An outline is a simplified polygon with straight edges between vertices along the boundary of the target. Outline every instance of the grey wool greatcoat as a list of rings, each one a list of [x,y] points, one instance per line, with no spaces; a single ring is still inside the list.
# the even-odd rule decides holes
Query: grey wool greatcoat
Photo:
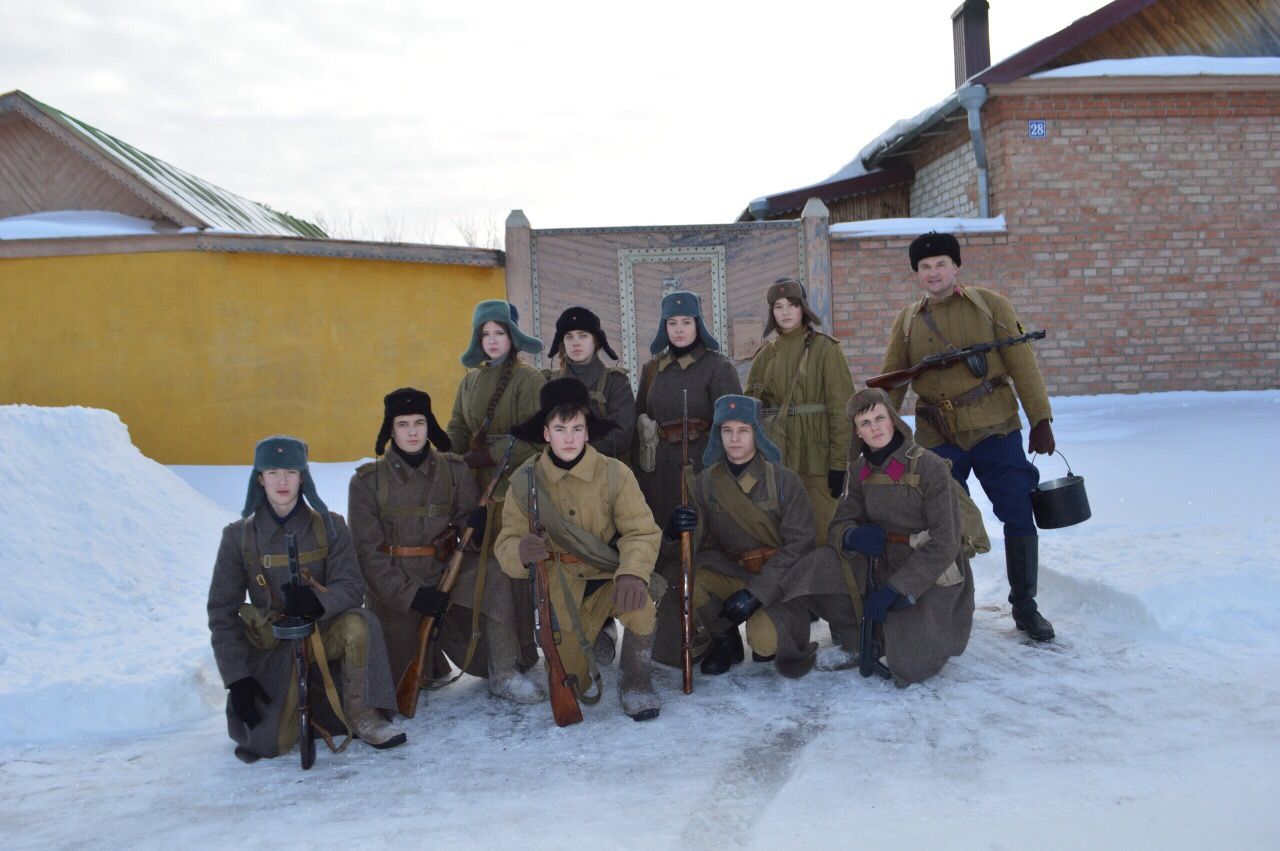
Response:
[[[889,612],[883,626],[884,653],[897,685],[903,686],[930,678],[940,671],[950,657],[960,655],[967,647],[974,614],[974,579],[961,545],[961,518],[948,463],[932,452],[916,447],[910,430],[891,406],[887,406],[898,432],[904,436],[903,444],[879,467],[873,467],[861,453],[862,444],[855,433],[851,448],[846,488],[829,529],[829,542],[838,549],[848,528],[874,523],[888,532],[906,536],[928,530],[928,541],[913,549],[908,543],[888,542],[873,574],[878,588],[887,583],[915,601],[909,608]],[[919,477],[918,485],[910,483],[906,474],[895,483],[868,479],[874,474],[884,474],[896,459],[900,472],[912,466],[911,454],[918,453],[914,468]],[[849,556],[860,592],[865,596],[865,556],[855,553]]]
[[[587,364],[579,366],[565,361],[562,368],[550,371],[549,379],[564,377],[575,377],[586,386],[591,396],[591,407],[595,413],[616,423],[618,427],[590,441],[590,445],[603,455],[628,460],[635,431],[636,410],[635,397],[625,370],[618,368],[607,368],[597,354]]]
[[[782,545],[765,563],[759,573],[752,573],[737,562],[738,555],[769,545],[748,533],[713,496],[710,477],[714,468],[726,466],[723,460],[695,476],[690,500],[698,515],[698,525],[692,536],[694,570],[706,569],[743,581],[747,590],[759,599],[778,633],[780,657],[808,654],[809,616],[803,605],[785,605],[813,594],[845,592],[845,585],[829,566],[835,564],[834,553],[824,547],[815,551],[813,536],[813,514],[800,478],[795,472],[757,453],[737,480],[739,487],[747,483],[747,496],[772,521]],[[664,646],[660,661],[680,658],[679,630],[676,626],[674,651]],[[679,543],[663,539],[664,554],[679,560]],[[669,593],[670,607],[678,620],[680,599],[678,593]],[[670,639],[672,630],[662,631],[666,619],[660,618],[659,639]],[[768,470],[772,468],[777,494],[769,494]],[[816,559],[828,569],[815,568],[807,564]]]
[[[435,556],[414,557],[394,556],[378,550],[379,545],[427,547],[451,525],[463,529],[479,498],[474,474],[458,455],[430,449],[428,457],[417,469],[405,462],[392,445],[380,460],[362,465],[350,480],[348,514],[358,560],[368,589],[367,605],[378,617],[384,630],[393,679],[398,681],[416,653],[418,626],[422,615],[410,606],[420,588],[439,585],[448,563]],[[433,669],[442,673],[449,669],[438,654],[445,653],[461,667],[470,638],[478,560],[477,552],[465,555],[437,641],[433,641]],[[482,613],[515,629],[514,612],[506,582],[486,582],[479,608]],[[486,642],[480,641],[468,673],[483,677],[488,675]],[[379,493],[384,493],[385,507],[379,505]]]
[[[229,736],[238,744],[263,757],[277,756],[280,723],[296,723],[296,718],[281,719],[280,714],[295,680],[291,641],[281,642],[271,649],[256,649],[249,641],[239,611],[247,592],[249,603],[264,610],[280,608],[272,599],[283,600],[282,587],[290,581],[288,566],[261,568],[261,555],[287,557],[286,533],[295,533],[299,554],[320,549],[311,510],[300,511],[281,526],[264,503],[253,515],[225,526],[214,567],[207,606],[212,648],[224,686],[248,676],[255,677],[271,698],[271,704],[261,705],[262,721],[251,730],[235,716],[228,696],[226,711]],[[394,713],[395,696],[380,625],[375,615],[362,607],[365,590],[350,534],[340,514],[329,512],[321,514],[329,551],[324,559],[306,564],[313,578],[328,591],[315,593],[325,610],[317,624],[323,626],[342,614],[352,612],[365,619],[368,634],[364,705]],[[325,701],[322,690],[312,691],[312,708]],[[256,581],[260,572],[271,589],[270,593]]]
[[[699,343],[691,352],[677,358],[668,351],[652,358],[643,368],[636,403],[637,415],[645,413],[661,426],[681,421],[684,389],[688,391],[688,416],[700,419],[709,427],[713,419],[714,403],[720,396],[741,393],[741,383],[736,370],[727,358]],[[654,472],[635,470],[641,489],[657,523],[661,527],[680,503],[681,491],[681,444],[664,442],[659,437]],[[707,444],[706,433],[689,442],[689,459],[695,473],[702,470],[702,457]],[[669,581],[676,579],[671,560],[664,558],[659,561],[658,570]],[[649,374],[653,380],[647,384]]]

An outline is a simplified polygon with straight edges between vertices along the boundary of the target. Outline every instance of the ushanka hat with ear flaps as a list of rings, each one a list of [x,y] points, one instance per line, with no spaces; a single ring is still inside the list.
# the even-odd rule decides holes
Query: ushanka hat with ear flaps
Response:
[[[925,258],[940,256],[949,256],[957,267],[961,265],[960,245],[956,237],[951,234],[932,231],[916,237],[909,246],[909,255],[912,271],[918,271],[918,263]]]
[[[290,436],[276,435],[259,440],[255,448],[254,465],[250,475],[245,503],[241,517],[248,517],[267,499],[262,485],[258,483],[258,474],[265,470],[278,469],[300,470],[301,476],[301,493],[309,505],[317,511],[326,512],[328,508],[319,497],[309,470],[307,444],[301,440]]]
[[[847,405],[846,412],[851,424],[852,437],[848,455],[850,465],[862,455],[864,443],[857,432],[856,420],[858,413],[878,404],[884,405],[897,431],[909,442],[914,440],[912,431],[895,408],[884,391],[877,388],[864,388],[853,395]]]
[[[503,300],[486,300],[478,303],[474,309],[472,323],[473,331],[470,345],[460,359],[462,364],[468,368],[477,367],[487,359],[480,341],[481,333],[484,323],[491,321],[501,323],[506,327],[511,337],[513,352],[539,353],[544,349],[541,341],[522,332],[518,325],[519,315],[515,306]]]
[[[564,311],[556,321],[555,334],[549,349],[549,356],[554,357],[561,351],[565,334],[570,331],[584,331],[594,335],[597,350],[603,351],[616,361],[619,357],[612,349],[602,328],[600,319],[595,313],[582,306],[573,306]]]
[[[375,455],[382,456],[387,442],[391,439],[395,418],[399,416],[421,415],[426,418],[428,430],[428,440],[440,451],[449,451],[451,445],[447,433],[440,425],[433,414],[429,395],[422,391],[409,387],[396,389],[384,397],[384,417],[375,446]]]
[[[756,450],[771,462],[779,463],[781,458],[780,450],[770,439],[765,432],[760,419],[760,401],[753,397],[738,395],[725,395],[717,399],[714,407],[713,420],[703,458],[704,467],[708,467],[724,459],[725,452],[720,433],[720,426],[727,421],[737,421],[749,424],[753,427]]]
[[[720,351],[720,343],[710,335],[703,320],[700,299],[697,294],[685,291],[670,292],[663,298],[657,333],[650,347],[651,354],[656,355],[671,346],[666,329],[666,319],[678,316],[694,317],[699,338],[708,350]]]
[[[510,433],[518,439],[535,445],[544,443],[543,430],[552,411],[561,406],[573,406],[584,410],[589,440],[594,440],[620,427],[614,421],[599,416],[591,412],[589,391],[581,381],[571,376],[550,380],[541,387],[539,395],[540,409],[527,420],[510,428]]]
[[[803,315],[803,322],[812,327],[821,326],[821,320],[811,309],[807,300],[807,290],[801,282],[793,278],[779,278],[769,289],[767,293],[768,314],[764,330],[764,336],[778,330],[773,311],[774,304],[781,298],[787,298],[799,302]]]

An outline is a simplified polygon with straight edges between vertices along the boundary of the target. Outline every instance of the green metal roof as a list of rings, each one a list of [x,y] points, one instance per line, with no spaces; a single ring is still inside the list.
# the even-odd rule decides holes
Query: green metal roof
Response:
[[[327,238],[327,234],[316,225],[265,205],[234,194],[175,167],[57,109],[22,93],[17,93],[47,116],[148,184],[172,202],[203,223],[205,228],[240,233]]]

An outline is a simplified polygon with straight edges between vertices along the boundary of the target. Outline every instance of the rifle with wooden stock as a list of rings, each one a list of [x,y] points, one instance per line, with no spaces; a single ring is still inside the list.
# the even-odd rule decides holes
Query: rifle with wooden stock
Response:
[[[535,639],[543,651],[548,679],[548,687],[554,720],[557,726],[564,727],[583,720],[575,689],[577,675],[567,675],[556,645],[555,634],[560,631],[550,599],[548,575],[545,562],[539,561],[525,566],[530,570],[535,626]],[[540,521],[534,464],[527,466],[528,488],[529,532],[542,536],[545,531]],[[573,601],[568,599],[567,604],[573,605]]]
[[[962,348],[925,357],[919,364],[907,368],[878,375],[866,381],[866,386],[888,391],[903,386],[923,373],[931,370],[943,368],[962,361],[966,363],[975,377],[984,378],[987,372],[986,356],[988,352],[1019,344],[1041,339],[1046,336],[1046,330],[1037,330],[1017,336],[976,344]]]
[[[423,682],[423,673],[429,654],[430,642],[438,634],[439,624],[434,615],[424,615],[419,622],[417,636],[417,648],[413,659],[397,685],[396,694],[397,710],[406,718],[414,718]],[[474,536],[474,528],[468,525],[463,531],[459,542],[455,548],[438,587],[445,594],[451,593],[460,572],[465,550]],[[509,465],[516,440],[512,436],[502,458],[479,501],[478,506],[485,507],[489,505],[496,487]]]
[[[682,596],[681,603],[681,636],[682,688],[683,694],[691,694],[693,689],[692,661],[693,649],[693,605],[692,532],[682,531],[680,537],[681,577]],[[683,392],[681,431],[681,448],[682,456],[680,472],[681,482],[681,506],[689,508],[688,476],[689,454],[689,425],[687,388]]]

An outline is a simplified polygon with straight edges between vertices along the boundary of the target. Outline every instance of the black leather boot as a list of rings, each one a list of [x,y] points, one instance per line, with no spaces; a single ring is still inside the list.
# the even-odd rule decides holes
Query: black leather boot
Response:
[[[1039,613],[1035,598],[1037,591],[1038,569],[1038,535],[1005,538],[1007,573],[1010,589],[1009,600],[1012,605],[1013,619],[1018,630],[1026,632],[1035,641],[1050,641],[1056,636],[1052,625]]]
[[[710,648],[700,663],[700,669],[703,674],[712,675],[720,675],[726,673],[734,664],[741,663],[744,659],[744,647],[739,631],[737,627],[732,627],[717,635],[713,640]]]

